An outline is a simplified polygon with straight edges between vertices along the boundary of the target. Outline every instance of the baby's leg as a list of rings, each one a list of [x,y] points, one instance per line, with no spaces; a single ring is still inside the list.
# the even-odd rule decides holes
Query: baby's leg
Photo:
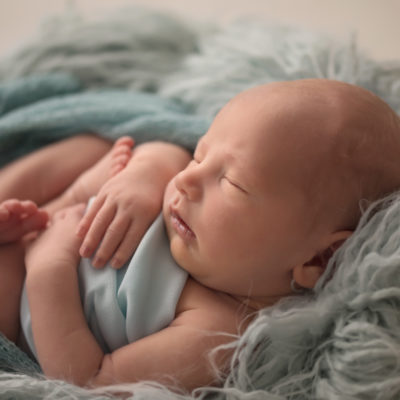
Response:
[[[24,251],[21,242],[19,241],[14,243],[0,246],[0,331],[9,339],[16,342],[19,334],[19,313],[21,292],[25,275],[24,258]]]
[[[92,167],[79,176],[66,190],[63,194],[45,206],[45,210],[51,215],[55,212],[63,208],[79,203],[86,203],[90,197],[95,196],[106,181],[124,168],[128,162],[131,156],[131,149],[134,144],[133,138],[128,137],[122,137],[115,142],[111,150],[105,155]]]
[[[61,194],[81,173],[89,168],[99,160],[111,148],[111,142],[92,135],[79,135],[47,146],[24,157],[8,165],[0,170],[0,202],[11,198],[26,199],[32,200],[40,206],[45,204]]]

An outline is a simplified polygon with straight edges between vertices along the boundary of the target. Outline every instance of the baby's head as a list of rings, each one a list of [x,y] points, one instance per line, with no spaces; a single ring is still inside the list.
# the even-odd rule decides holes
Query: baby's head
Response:
[[[380,99],[364,89],[340,82],[316,79],[268,84],[248,90],[235,97],[220,111],[210,128],[197,145],[192,162],[168,184],[164,201],[164,214],[171,245],[171,251],[176,261],[198,281],[208,287],[237,296],[250,297],[255,305],[265,306],[290,293],[292,279],[301,287],[312,288],[322,274],[330,256],[352,232],[360,218],[360,199],[372,201],[400,187],[400,122],[395,113]]]

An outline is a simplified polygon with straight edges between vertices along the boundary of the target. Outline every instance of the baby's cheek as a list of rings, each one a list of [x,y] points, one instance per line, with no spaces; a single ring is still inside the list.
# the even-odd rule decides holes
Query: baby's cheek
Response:
[[[171,254],[175,261],[180,267],[184,269],[189,273],[193,273],[192,269],[193,262],[192,257],[187,248],[183,243],[178,236],[173,234],[173,231],[170,236],[170,248]]]

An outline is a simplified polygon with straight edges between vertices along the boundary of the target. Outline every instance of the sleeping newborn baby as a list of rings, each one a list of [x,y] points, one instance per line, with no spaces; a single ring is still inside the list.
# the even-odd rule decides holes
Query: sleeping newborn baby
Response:
[[[192,161],[170,180],[164,192],[162,214],[148,230],[133,257],[130,245],[116,246],[123,240],[115,229],[107,230],[123,207],[109,195],[107,199],[113,204],[113,216],[109,218],[103,189],[84,216],[85,205],[72,206],[55,214],[50,225],[26,249],[26,300],[32,319],[33,340],[38,360],[45,374],[51,377],[65,379],[84,386],[96,386],[152,379],[167,384],[189,389],[219,383],[214,367],[227,372],[231,351],[221,348],[211,361],[209,351],[219,345],[229,342],[246,328],[257,311],[299,291],[313,288],[334,252],[353,232],[361,215],[360,200],[373,201],[400,188],[400,122],[395,113],[378,97],[356,86],[330,80],[301,80],[275,83],[249,89],[235,97],[219,112],[208,131],[198,143]],[[167,303],[168,313],[155,318],[162,324],[133,341],[129,339],[130,331],[136,329],[134,319],[124,332],[114,333],[112,328],[119,325],[118,316],[108,310],[107,320],[102,320],[101,309],[93,309],[95,301],[88,300],[78,270],[79,252],[84,256],[95,255],[84,286],[92,298],[96,297],[108,307],[106,287],[120,288],[114,299],[122,319],[129,320],[129,312],[139,301],[153,313],[163,313]],[[120,194],[131,184],[124,173],[135,165],[135,150],[123,170],[109,180],[108,191]],[[95,332],[108,330],[113,337],[120,336],[127,342],[120,346],[100,342]],[[131,284],[141,293],[139,297],[130,297],[130,287],[124,278],[145,275],[145,283]],[[158,282],[147,287],[154,267],[164,264],[164,257],[171,272],[156,271]],[[0,227],[0,238],[6,241],[3,227],[11,224],[4,215]],[[184,150],[175,154],[182,166],[189,160]],[[92,289],[94,280],[102,280],[99,293]],[[21,219],[44,212],[38,209],[27,214],[21,213]],[[43,229],[43,222],[29,225],[29,230]],[[154,324],[151,316],[140,324]],[[163,245],[167,243],[167,252],[158,252]],[[158,304],[148,308],[156,296]],[[109,258],[111,265],[101,268]],[[84,305],[80,301],[79,284]],[[171,161],[165,160],[165,170]]]

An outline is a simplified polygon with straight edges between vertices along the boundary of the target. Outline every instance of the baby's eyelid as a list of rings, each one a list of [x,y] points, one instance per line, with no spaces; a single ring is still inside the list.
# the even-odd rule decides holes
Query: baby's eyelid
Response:
[[[248,193],[244,188],[237,183],[228,177],[226,176],[223,177],[230,183],[230,184],[238,189],[244,193]]]

